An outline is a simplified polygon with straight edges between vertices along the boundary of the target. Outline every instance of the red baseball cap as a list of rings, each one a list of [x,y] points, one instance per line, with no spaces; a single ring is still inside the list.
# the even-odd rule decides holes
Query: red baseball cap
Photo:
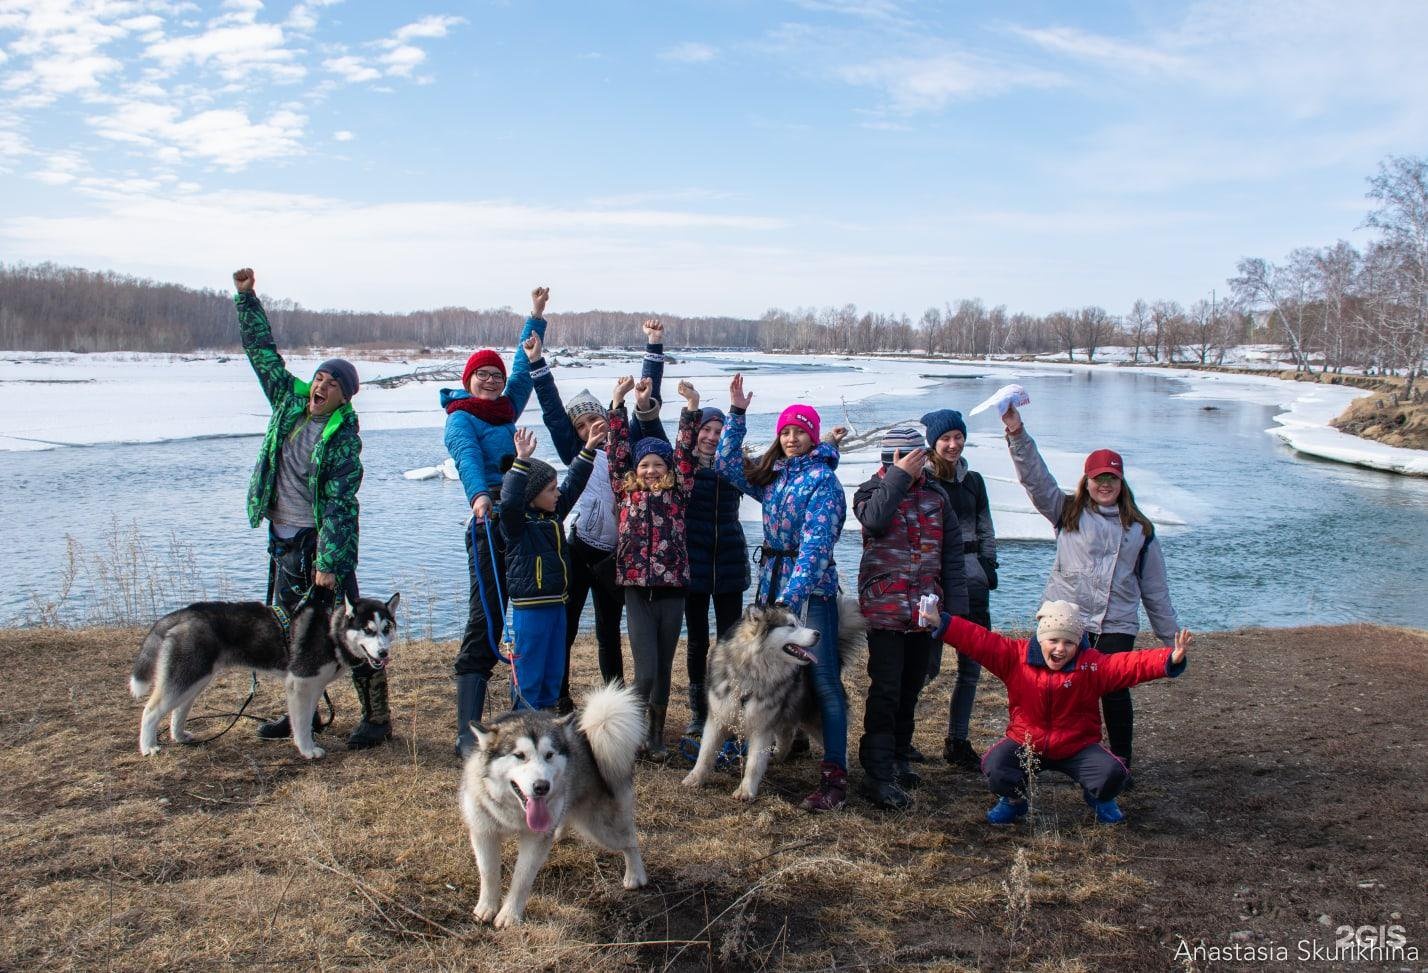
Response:
[[[1123,479],[1123,460],[1119,454],[1109,449],[1100,449],[1090,453],[1085,462],[1084,473],[1087,478],[1093,478],[1104,473],[1111,473]]]

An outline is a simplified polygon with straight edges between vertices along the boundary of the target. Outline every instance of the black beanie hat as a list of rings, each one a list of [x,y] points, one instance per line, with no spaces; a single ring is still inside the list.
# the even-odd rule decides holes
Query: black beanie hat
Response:
[[[550,464],[532,457],[523,461],[528,467],[527,479],[524,497],[525,504],[530,505],[542,490],[550,483],[556,479],[556,471]]]

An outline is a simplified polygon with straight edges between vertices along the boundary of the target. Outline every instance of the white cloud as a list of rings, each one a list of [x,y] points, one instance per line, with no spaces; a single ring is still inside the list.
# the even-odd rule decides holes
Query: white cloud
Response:
[[[870,21],[899,22],[904,19],[900,5],[892,0],[792,0],[794,5],[806,10],[814,12],[841,14],[865,19]]]
[[[237,82],[259,73],[278,83],[299,81],[306,75],[306,68],[296,62],[296,52],[285,47],[283,30],[278,24],[249,24],[211,28],[203,33],[164,40],[148,46],[143,53],[146,57],[156,61],[167,70],[175,70],[190,62],[199,67],[213,66],[225,80]]]
[[[1050,88],[1064,83],[1064,79],[1054,72],[1032,67],[1021,67],[970,54],[949,52],[922,57],[895,57],[843,67],[837,73],[846,82],[857,85],[871,86],[884,91],[893,110],[906,114],[941,110],[951,102],[999,94],[1017,88]]]
[[[403,26],[394,33],[392,40],[397,44],[420,38],[430,39],[446,37],[452,27],[466,23],[465,18],[455,16],[431,15]]]
[[[303,153],[301,142],[306,120],[302,115],[287,109],[275,111],[264,120],[250,120],[245,111],[234,109],[213,109],[183,117],[180,109],[172,105],[143,102],[126,102],[117,106],[111,115],[89,119],[90,123],[102,138],[150,149],[157,158],[169,164],[191,160],[209,162],[230,171],[242,170],[255,161],[286,158]]]
[[[707,44],[695,42],[685,42],[658,52],[659,59],[690,64],[707,62],[717,58],[718,52],[716,48]]]
[[[323,62],[323,67],[329,71],[339,75],[345,80],[352,83],[357,83],[376,80],[382,77],[382,72],[368,65],[360,57],[345,55],[340,57],[328,59]]]
[[[340,142],[348,142],[353,141],[356,137],[354,133],[348,130],[337,130],[333,136],[334,140]]]
[[[30,173],[31,178],[51,186],[63,186],[74,182],[79,178],[78,174],[85,166],[82,156],[73,150],[53,154],[45,160],[43,168]]]
[[[1149,73],[1175,73],[1184,71],[1189,64],[1183,56],[1153,47],[1134,44],[1068,27],[1034,29],[1013,27],[1014,33],[1049,52]]]
[[[386,73],[390,76],[406,77],[410,75],[417,65],[424,61],[426,56],[424,51],[412,45],[402,44],[392,48],[378,57],[378,61],[386,66]]]

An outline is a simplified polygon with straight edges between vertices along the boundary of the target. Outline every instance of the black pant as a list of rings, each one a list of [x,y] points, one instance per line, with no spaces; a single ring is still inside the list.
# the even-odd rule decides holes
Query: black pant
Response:
[[[1128,766],[1131,762],[1134,721],[1133,705],[1129,689],[1120,689],[1102,697],[1102,711],[1110,750]],[[1134,650],[1135,635],[1120,633],[1093,633],[1089,635],[1091,645],[1103,653],[1108,654]]]
[[[903,751],[911,742],[915,725],[916,705],[927,669],[932,637],[928,631],[901,632],[871,629],[867,633],[868,645],[867,671],[871,680],[865,710],[865,737],[892,735],[898,750]]]
[[[1111,800],[1120,793],[1129,775],[1124,764],[1099,744],[1091,744],[1068,757],[1054,760],[1043,756],[1038,758],[1042,771],[1052,770],[1064,773],[1080,784],[1092,801]],[[1014,800],[1025,799],[1026,777],[1019,744],[1010,738],[1005,737],[988,751],[982,760],[982,770],[993,793]]]
[[[582,540],[577,532],[572,534],[569,546],[571,565],[570,585],[566,605],[566,654],[561,696],[568,698],[571,650],[578,634],[580,619],[588,596],[593,597],[598,658],[602,681],[607,684],[612,681],[625,682],[621,641],[621,618],[624,606],[624,589],[616,583],[614,554],[594,547]]]
[[[991,630],[991,620],[989,603],[990,593],[987,589],[968,585],[969,611],[965,614],[959,616]],[[928,681],[935,679],[940,672],[944,643],[935,639],[929,656]]]
[[[291,614],[314,584],[317,532],[315,528],[302,528],[290,538],[280,539],[270,525],[269,536],[270,575],[273,602]],[[349,600],[354,601],[360,596],[355,571],[337,579],[339,591]]]
[[[739,621],[743,607],[743,592],[739,591],[714,594],[690,591],[686,597],[685,616],[687,643],[687,666],[688,680],[691,685],[702,685],[705,680],[708,652],[710,644],[709,611],[712,599],[715,614],[716,638],[721,638]]]
[[[454,665],[455,676],[478,674],[488,679],[500,658],[498,646],[502,639],[506,601],[505,541],[495,521],[468,524],[465,539],[468,557],[469,589],[468,620]]]

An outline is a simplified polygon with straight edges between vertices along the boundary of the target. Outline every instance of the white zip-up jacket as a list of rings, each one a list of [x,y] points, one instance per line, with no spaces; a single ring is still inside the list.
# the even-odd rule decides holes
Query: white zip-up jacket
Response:
[[[1019,479],[1036,509],[1056,527],[1056,557],[1042,600],[1068,600],[1080,606],[1088,632],[1134,634],[1139,631],[1139,606],[1143,602],[1153,631],[1163,644],[1172,644],[1180,625],[1171,601],[1161,545],[1153,536],[1148,543],[1139,522],[1123,528],[1117,507],[1091,506],[1081,513],[1078,531],[1059,529],[1064,506],[1073,498],[1062,491],[1024,427],[1017,435],[1007,434],[1009,449]],[[1143,546],[1147,549],[1138,575],[1136,570]]]

